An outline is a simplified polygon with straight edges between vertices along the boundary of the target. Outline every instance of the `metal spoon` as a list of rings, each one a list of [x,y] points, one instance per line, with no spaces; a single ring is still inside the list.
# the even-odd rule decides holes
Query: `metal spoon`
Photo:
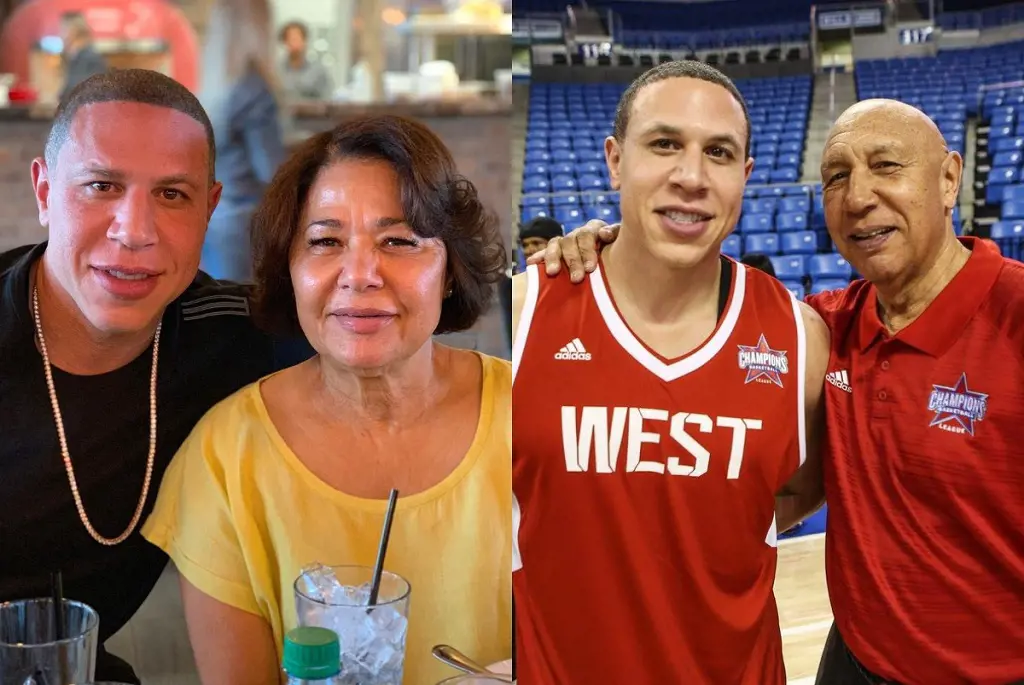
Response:
[[[489,671],[457,649],[448,645],[437,645],[431,650],[434,657],[446,664],[468,674],[481,676],[504,683],[514,683],[513,678],[509,675],[496,673]]]

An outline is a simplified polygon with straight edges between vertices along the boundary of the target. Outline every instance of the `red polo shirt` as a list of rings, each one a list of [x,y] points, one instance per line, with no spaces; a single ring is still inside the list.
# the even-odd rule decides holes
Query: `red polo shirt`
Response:
[[[878,675],[912,685],[1002,685],[1024,677],[1024,265],[1002,258],[993,243],[963,237],[972,254],[962,270],[918,319],[894,336],[888,335],[878,317],[875,287],[863,282],[807,299],[830,325],[833,343],[826,384],[828,428],[825,485],[829,508],[826,542],[826,571],[830,598],[838,628],[857,659]]]

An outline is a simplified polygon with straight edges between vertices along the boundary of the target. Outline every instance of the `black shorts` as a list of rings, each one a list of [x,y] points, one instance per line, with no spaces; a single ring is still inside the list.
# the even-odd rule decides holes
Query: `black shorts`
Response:
[[[897,681],[887,680],[875,675],[863,666],[849,650],[833,622],[824,648],[817,675],[815,685],[901,685]],[[1024,680],[1019,680],[1007,685],[1024,685]]]

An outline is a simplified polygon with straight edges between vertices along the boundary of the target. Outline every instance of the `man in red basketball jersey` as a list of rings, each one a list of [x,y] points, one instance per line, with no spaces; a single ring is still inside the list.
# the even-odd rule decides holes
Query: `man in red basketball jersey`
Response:
[[[835,620],[819,669],[817,685],[901,683],[908,685],[1024,685],[1024,499],[1024,264],[1001,257],[993,243],[970,237],[956,238],[951,223],[964,164],[957,152],[949,152],[935,124],[914,107],[892,100],[869,100],[855,104],[838,119],[824,147],[822,178],[827,225],[837,248],[865,278],[845,289],[807,298],[831,328],[833,345],[826,388],[827,426],[824,479],[829,505],[826,541],[827,579]],[[589,238],[565,242],[574,264],[596,259],[591,240],[600,228],[605,243],[615,234],[596,222],[585,231]],[[556,243],[545,257],[555,261],[562,252]]]
[[[778,616],[773,596],[777,530],[794,522],[782,508],[776,518],[776,494],[802,491],[804,479],[820,478],[817,439],[829,339],[822,320],[770,276],[722,257],[719,246],[738,221],[745,181],[754,163],[749,156],[749,123],[742,98],[725,75],[699,62],[664,63],[640,77],[624,94],[605,150],[613,186],[621,190],[623,229],[583,288],[563,276],[549,280],[532,267],[513,284],[513,399],[514,587],[518,678],[529,685],[782,685],[785,681]]]

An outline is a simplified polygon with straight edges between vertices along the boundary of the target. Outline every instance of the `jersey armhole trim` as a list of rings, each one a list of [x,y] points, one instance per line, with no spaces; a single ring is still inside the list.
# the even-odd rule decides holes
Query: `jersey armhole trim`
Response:
[[[527,289],[524,303],[518,321],[518,325],[513,343],[512,357],[513,371],[512,381],[514,385],[517,374],[524,352],[532,321],[539,296],[539,273],[537,265],[529,265],[526,271]]]
[[[789,293],[794,314],[797,343],[796,357],[797,377],[797,426],[799,467],[805,463],[807,454],[806,435],[806,410],[805,406],[806,386],[806,367],[807,347],[806,330],[799,302],[793,294]]]

